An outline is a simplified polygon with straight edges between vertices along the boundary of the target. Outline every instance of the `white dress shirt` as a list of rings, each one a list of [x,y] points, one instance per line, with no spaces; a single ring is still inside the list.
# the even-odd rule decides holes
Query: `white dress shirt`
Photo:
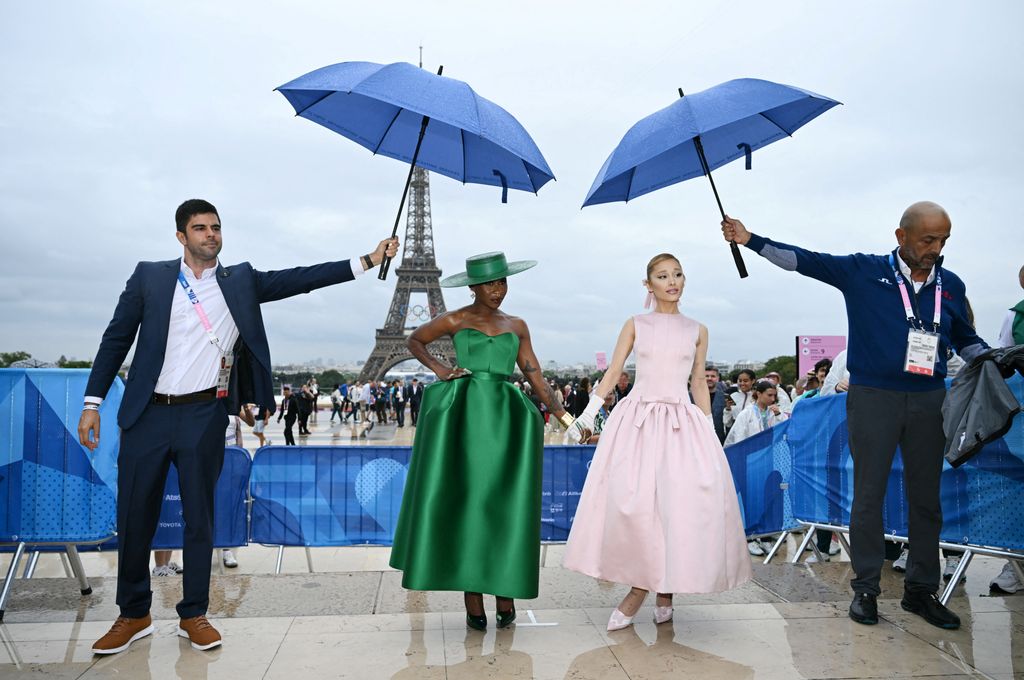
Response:
[[[162,394],[179,395],[200,391],[216,386],[222,353],[231,353],[239,334],[216,278],[217,266],[206,269],[198,280],[183,259],[180,270],[195,293],[207,316],[218,339],[218,345],[212,344],[197,314],[180,282],[176,281],[172,304],[163,364],[154,392]]]

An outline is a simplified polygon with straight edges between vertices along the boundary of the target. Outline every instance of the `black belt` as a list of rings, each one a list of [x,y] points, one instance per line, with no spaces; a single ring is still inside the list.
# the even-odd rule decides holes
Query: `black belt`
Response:
[[[217,387],[212,387],[204,390],[182,395],[170,395],[157,393],[153,393],[150,403],[165,405],[180,405],[212,400],[216,399]]]

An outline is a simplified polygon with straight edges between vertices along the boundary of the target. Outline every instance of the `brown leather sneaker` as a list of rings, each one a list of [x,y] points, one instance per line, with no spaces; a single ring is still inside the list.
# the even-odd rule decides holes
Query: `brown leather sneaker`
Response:
[[[178,635],[189,639],[193,648],[199,650],[206,650],[222,645],[221,634],[212,626],[204,615],[191,618],[181,619],[179,624]]]
[[[115,621],[110,630],[93,645],[92,650],[93,654],[114,654],[126,650],[132,642],[149,635],[155,631],[149,614],[140,618],[120,617]]]

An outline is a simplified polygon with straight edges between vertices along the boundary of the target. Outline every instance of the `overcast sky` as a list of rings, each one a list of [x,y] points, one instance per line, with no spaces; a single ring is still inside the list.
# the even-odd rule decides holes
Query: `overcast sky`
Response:
[[[710,358],[724,361],[792,353],[796,334],[846,334],[841,294],[823,284],[787,273],[744,249],[751,277],[740,281],[720,235],[718,212],[706,181],[698,178],[625,203],[579,208],[598,170],[629,125],[675,100],[677,86],[691,93],[732,78],[758,77],[809,89],[844,102],[788,138],[755,154],[752,172],[735,163],[715,172],[726,210],[757,233],[826,252],[886,252],[896,243],[892,232],[905,206],[924,198],[944,204],[954,221],[945,264],[965,280],[982,336],[993,342],[1006,309],[1023,296],[1015,281],[1024,257],[1018,202],[1023,178],[1024,4],[1017,2],[528,2],[39,2],[0,3],[0,227],[0,351],[27,350],[40,359],[91,358],[135,261],[178,258],[173,209],[185,198],[204,197],[218,206],[224,229],[223,263],[250,261],[259,269],[276,269],[363,254],[390,231],[407,169],[294,114],[275,87],[318,67],[344,61],[415,62],[422,42],[425,66],[468,83],[517,117],[536,140],[557,178],[535,195],[513,191],[503,206],[497,189],[430,177],[437,258],[446,275],[462,270],[466,255],[503,249],[511,259],[538,259],[539,267],[511,278],[505,310],[528,320],[540,360],[592,361],[595,350],[610,351],[624,318],[641,311],[646,260],[662,250],[678,254],[688,278],[681,310],[710,327]],[[384,284],[371,277],[263,307],[275,363],[366,359],[387,311],[395,278]],[[449,309],[468,303],[466,288],[445,293]]]

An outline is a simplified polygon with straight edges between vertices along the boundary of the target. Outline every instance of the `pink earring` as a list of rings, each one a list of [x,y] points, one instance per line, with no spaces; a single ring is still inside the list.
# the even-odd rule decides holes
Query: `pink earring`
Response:
[[[644,309],[650,309],[654,301],[654,297],[653,292],[649,291],[646,297],[644,304]]]

